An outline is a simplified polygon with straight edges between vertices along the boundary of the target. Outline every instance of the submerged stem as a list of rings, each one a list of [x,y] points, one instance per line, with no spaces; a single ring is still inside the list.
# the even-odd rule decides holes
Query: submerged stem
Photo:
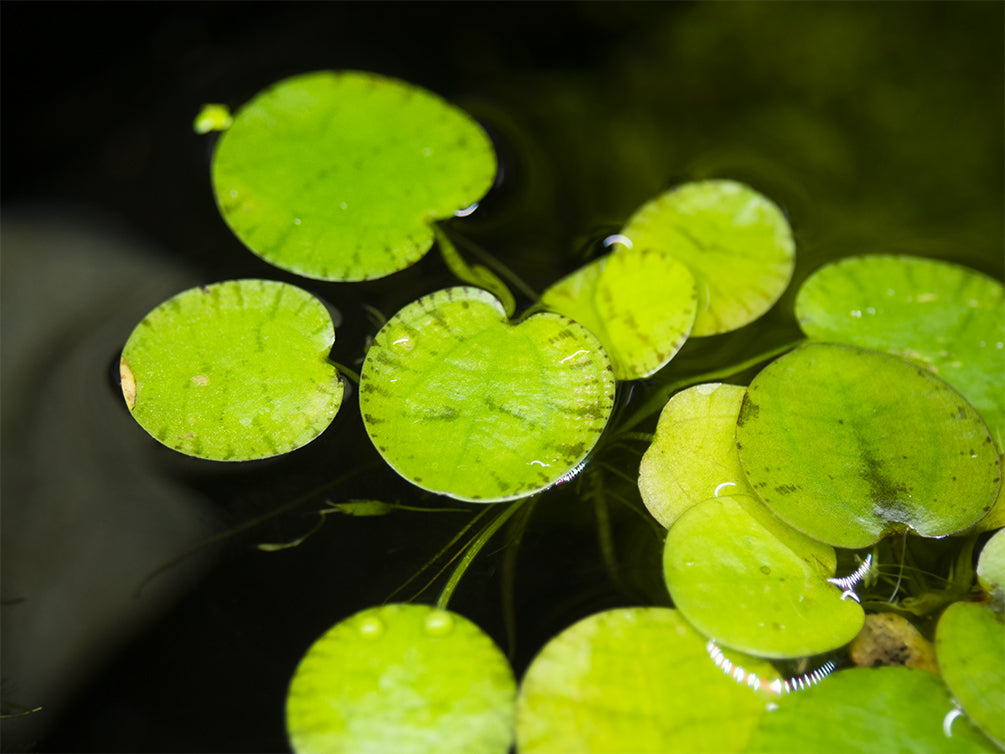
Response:
[[[458,584],[471,563],[492,537],[522,506],[528,500],[535,500],[536,496],[529,498],[523,498],[513,502],[489,524],[485,527],[473,541],[465,548],[463,557],[454,570],[440,594],[436,604],[437,608],[446,609],[450,599]]]

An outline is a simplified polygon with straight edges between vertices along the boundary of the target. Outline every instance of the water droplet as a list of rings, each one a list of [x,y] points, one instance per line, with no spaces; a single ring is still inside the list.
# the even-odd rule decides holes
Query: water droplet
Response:
[[[358,630],[361,636],[366,639],[374,639],[378,638],[383,634],[384,628],[383,622],[375,616],[368,616],[359,623]]]
[[[457,217],[465,217],[470,215],[479,207],[479,202],[474,202],[474,203],[462,209],[456,211],[454,214]]]
[[[759,568],[761,572],[766,575],[770,575],[771,573],[771,569],[767,565],[763,565]]]
[[[434,636],[441,636],[447,634],[452,630],[454,622],[453,618],[448,612],[442,611],[435,611],[426,617],[424,624],[425,630],[430,634]]]
[[[862,314],[860,310],[851,310],[850,315],[854,318],[861,318]]]

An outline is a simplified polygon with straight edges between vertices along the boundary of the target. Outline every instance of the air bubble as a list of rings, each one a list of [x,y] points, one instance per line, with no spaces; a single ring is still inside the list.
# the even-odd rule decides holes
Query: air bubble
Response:
[[[453,618],[448,612],[442,611],[436,611],[427,616],[425,620],[424,625],[426,632],[435,636],[441,636],[447,634],[452,630],[454,622]]]
[[[363,619],[358,626],[358,630],[361,636],[366,639],[375,639],[380,637],[384,631],[384,624],[380,619],[374,616],[370,616]]]

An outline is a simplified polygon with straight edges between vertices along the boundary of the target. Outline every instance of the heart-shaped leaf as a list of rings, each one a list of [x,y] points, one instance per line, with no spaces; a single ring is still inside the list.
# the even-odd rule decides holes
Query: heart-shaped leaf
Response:
[[[328,427],[342,402],[343,386],[335,368],[327,359],[335,337],[331,318],[325,306],[308,292],[294,286],[267,280],[235,280],[187,290],[160,305],[144,318],[130,336],[123,350],[120,366],[123,394],[135,420],[150,434],[165,445],[186,454],[213,460],[240,461],[284,454],[311,441]]]
[[[634,251],[661,250],[687,265],[697,281],[698,309],[691,335],[706,336],[732,331],[759,318],[776,302],[787,286],[793,272],[795,247],[790,228],[780,209],[768,199],[745,185],[726,179],[685,184],[664,194],[644,205],[633,214],[622,232],[632,241]]]
[[[883,350],[920,363],[956,388],[978,411],[991,429],[1000,452],[1005,448],[1005,295],[1002,284],[973,270],[946,262],[902,256],[875,255],[845,258],[819,269],[801,286],[796,302],[796,315],[804,332],[812,338]]]
[[[804,751],[808,754],[914,752],[956,754],[996,751],[989,741],[964,717],[954,720],[947,717],[954,709],[949,692],[938,677],[924,670],[899,667],[853,668],[834,673],[824,682],[789,699],[777,710],[762,717],[746,751],[752,754],[787,754]]]
[[[975,724],[1005,749],[1005,627],[1000,616],[987,606],[973,603],[957,602],[949,606],[940,617],[936,632],[936,651],[939,665],[946,685]]]
[[[398,754],[438,754],[445,752],[484,754],[506,754],[512,742],[516,683],[505,656],[485,633],[461,615],[423,605],[392,604],[362,611],[337,624],[314,643],[297,668],[288,691],[286,711],[287,730],[293,750],[299,754],[326,754],[330,752],[394,752]]]
[[[493,184],[497,164],[491,142],[481,127],[467,115],[430,92],[410,84],[370,73],[328,71],[299,75],[278,82],[256,96],[235,114],[232,126],[218,139],[213,160],[213,183],[220,211],[233,232],[254,252],[276,266],[307,277],[345,281],[378,278],[408,267],[432,247],[432,220],[449,217],[479,200]]]
[[[637,251],[626,249],[605,256],[581,268],[549,288],[541,298],[545,305],[581,323],[598,337],[612,359],[616,377],[622,381],[650,376],[670,361],[684,343],[693,325],[697,304],[695,282],[687,267],[665,252],[653,249]]]
[[[684,513],[668,531],[664,555],[664,576],[675,605],[693,626],[723,645],[755,655],[776,658],[790,658],[822,653],[851,642],[863,625],[864,615],[860,606],[852,600],[842,600],[840,590],[825,579],[833,576],[836,560],[834,549],[802,534],[782,522],[752,496],[725,496],[701,502]]]
[[[762,500],[786,522],[810,536],[839,547],[860,548],[871,545],[887,534],[909,528],[926,537],[940,537],[969,527],[989,512],[999,490],[1001,470],[995,445],[982,419],[962,396],[928,370],[881,352],[834,344],[810,344],[784,355],[761,371],[750,384],[737,423],[739,458],[749,481]]]
[[[520,754],[553,754],[587,752],[657,752],[662,753],[740,751],[771,699],[735,682],[715,666],[706,649],[707,639],[684,621],[676,611],[662,608],[632,608],[608,611],[583,619],[551,640],[534,659],[522,680],[517,705],[517,741]],[[763,660],[742,657],[744,668],[768,680],[778,676],[772,667]]]
[[[361,372],[360,406],[368,435],[389,465],[410,482],[425,489],[467,501],[494,502],[528,496],[553,484],[585,458],[600,437],[613,406],[615,380],[610,362],[600,342],[581,325],[555,313],[538,313],[517,324],[509,323],[498,300],[481,289],[460,287],[435,292],[405,307],[387,322],[374,339]]]
[[[738,386],[716,383],[697,385],[675,394],[661,412],[653,441],[641,460],[638,483],[641,496],[650,513],[665,527],[670,527],[683,512],[699,502],[720,494],[736,495],[753,494],[740,465],[735,442],[736,421],[746,389]]]

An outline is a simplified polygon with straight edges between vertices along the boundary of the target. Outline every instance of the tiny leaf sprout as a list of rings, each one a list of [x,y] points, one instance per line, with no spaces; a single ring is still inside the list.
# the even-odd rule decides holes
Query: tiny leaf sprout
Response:
[[[859,567],[853,573],[846,577],[840,578],[828,578],[827,581],[842,589],[841,600],[851,597],[855,602],[862,602],[854,590],[855,585],[862,581],[869,572],[872,564],[872,554],[870,553]]]
[[[835,663],[829,660],[814,670],[801,675],[782,679],[776,679],[770,683],[762,680],[758,675],[732,663],[724,654],[717,644],[714,639],[709,639],[706,645],[706,650],[716,666],[738,683],[744,684],[755,691],[759,691],[762,686],[767,690],[777,695],[788,694],[798,690],[803,690],[819,683],[836,669]]]

